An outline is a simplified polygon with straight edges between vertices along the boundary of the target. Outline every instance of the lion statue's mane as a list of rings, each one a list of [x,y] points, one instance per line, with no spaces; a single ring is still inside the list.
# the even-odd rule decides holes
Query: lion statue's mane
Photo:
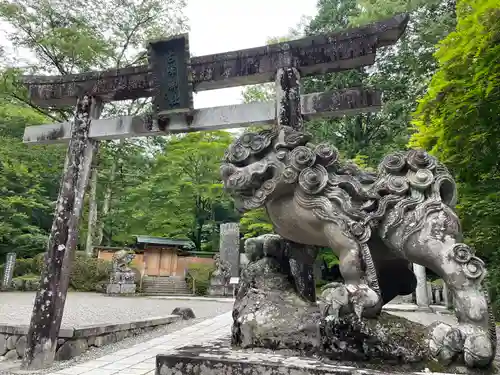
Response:
[[[221,172],[225,187],[236,200],[240,209],[244,211],[262,207],[273,197],[291,194],[303,208],[311,209],[318,219],[335,222],[363,242],[369,239],[373,229],[378,228],[382,237],[388,231],[401,225],[406,214],[413,209],[416,223],[424,221],[417,219],[435,206],[443,203],[451,207],[455,206],[457,194],[455,182],[446,167],[425,151],[415,150],[391,153],[383,158],[376,173],[364,171],[351,162],[341,162],[338,151],[334,146],[324,143],[312,145],[310,134],[287,127],[245,133],[231,144],[225,154]],[[406,238],[419,227],[407,228]]]

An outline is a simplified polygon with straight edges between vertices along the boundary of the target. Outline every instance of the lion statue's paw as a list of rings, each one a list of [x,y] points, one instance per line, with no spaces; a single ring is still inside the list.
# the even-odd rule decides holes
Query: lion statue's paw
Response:
[[[439,323],[433,327],[430,333],[429,348],[431,353],[436,359],[444,364],[450,364],[458,355],[463,354],[465,364],[469,367],[487,367],[491,362],[495,354],[495,349],[489,334],[484,328],[469,324],[460,324],[456,326],[452,326],[445,323]]]
[[[335,283],[331,283],[324,286],[320,297],[320,303],[323,307],[322,310],[324,316],[330,316],[335,319],[344,314],[349,312],[354,311],[359,318],[363,317],[371,317],[375,316],[380,312],[381,306],[381,299],[379,295],[365,284],[354,285],[350,284]]]

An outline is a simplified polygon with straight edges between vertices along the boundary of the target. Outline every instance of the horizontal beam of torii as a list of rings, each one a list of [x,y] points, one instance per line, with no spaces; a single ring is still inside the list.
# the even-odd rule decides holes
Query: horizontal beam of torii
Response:
[[[196,57],[188,57],[186,63],[189,70],[190,79],[194,92],[270,82],[274,80],[277,69],[289,64],[286,60],[292,61],[294,67],[300,70],[302,77],[321,75],[326,73],[343,71],[374,64],[377,48],[394,44],[402,34],[408,21],[408,15],[398,15],[388,20],[330,34],[310,36],[305,38],[253,48]],[[57,107],[74,106],[76,99],[84,93],[97,96],[105,102],[140,98],[154,96],[154,78],[151,65],[142,65],[127,68],[60,76],[23,76],[22,81],[27,85],[31,102],[42,107]],[[289,56],[283,59],[284,54]]]
[[[172,115],[166,128],[160,129],[156,122],[147,121],[144,116],[124,116],[108,119],[96,119],[91,123],[88,137],[95,140],[104,140],[183,133],[198,131],[241,128],[261,124],[273,124],[276,120],[276,101],[269,101],[207,108],[194,110],[192,120],[188,123],[183,115]],[[355,88],[329,93],[315,93],[301,96],[301,108],[302,114],[306,120],[318,117],[337,117],[354,113],[375,112],[381,108],[381,92],[366,90]],[[30,144],[47,144],[68,142],[71,138],[71,122],[31,126],[25,128],[23,142]]]

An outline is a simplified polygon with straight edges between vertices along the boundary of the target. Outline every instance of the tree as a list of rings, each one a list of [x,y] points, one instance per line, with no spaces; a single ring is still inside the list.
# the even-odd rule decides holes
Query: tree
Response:
[[[24,126],[38,123],[48,119],[31,109],[24,107],[20,107],[0,101],[0,259],[5,259],[5,253],[15,251],[19,257],[30,257],[45,250],[48,231],[52,225],[53,203],[56,198],[59,185],[60,167],[63,163],[63,151],[60,147],[46,146],[33,147],[21,144],[17,137],[20,129]]]
[[[130,234],[140,232],[145,234],[175,238],[187,238],[193,241],[197,250],[202,250],[202,243],[211,243],[218,223],[231,219],[234,211],[231,201],[224,194],[219,171],[220,161],[232,140],[231,134],[223,131],[190,133],[185,135],[173,136],[167,141],[161,153],[155,158],[150,174],[137,187],[127,190],[122,208],[129,218],[126,233]]]
[[[439,63],[439,68],[432,78],[426,94],[420,101],[414,116],[415,131],[410,142],[411,146],[426,148],[441,159],[453,172],[460,183],[460,200],[458,205],[467,241],[476,247],[483,257],[493,261],[500,243],[500,191],[499,187],[500,175],[498,156],[500,149],[500,128],[497,123],[500,116],[500,26],[498,22],[500,11],[497,0],[462,0],[457,3],[457,12],[458,22],[456,30],[439,43],[435,56]]]
[[[497,0],[459,1],[457,30],[440,42],[436,57],[441,65],[431,80],[427,93],[419,103],[414,122],[417,131],[412,138],[412,145],[424,147],[438,154],[455,172],[460,179],[471,182],[498,171],[498,156],[500,149],[500,128],[495,122],[500,116],[500,46],[499,42],[500,28],[497,18],[500,14]]]
[[[43,109],[32,105],[27,98],[26,90],[15,84],[17,75],[25,71],[35,74],[67,74],[85,71],[124,67],[146,62],[144,46],[146,40],[163,37],[186,29],[182,11],[185,5],[185,0],[171,0],[167,1],[153,0],[114,0],[104,3],[93,0],[89,2],[78,2],[63,0],[12,0],[1,0],[0,5],[0,18],[10,24],[14,30],[8,37],[14,46],[28,49],[34,57],[28,61],[10,61],[3,55],[4,61],[10,68],[4,74],[4,95],[16,105],[33,107],[37,111],[47,116],[53,121],[67,120],[71,118],[72,108],[54,109]],[[89,224],[90,239],[101,238],[113,191],[117,185],[114,180],[117,167],[115,163],[110,163],[108,171],[101,171],[109,180],[98,183],[97,176],[100,166],[95,164],[92,173],[89,204],[94,212],[97,208],[96,195],[105,185],[107,192],[100,203],[104,211],[100,218],[98,227],[94,223],[98,217],[93,214]],[[134,115],[144,110],[149,101],[141,100],[107,104],[103,112],[103,116]],[[116,142],[108,142],[102,148],[101,155],[96,155],[96,161],[109,159],[108,151],[114,152]]]
[[[244,235],[245,240],[246,239],[259,236],[264,234],[273,233],[273,225],[270,220],[264,207],[245,212],[240,220],[241,231]]]
[[[448,1],[435,1],[371,0],[367,1],[343,0],[320,0],[318,4],[318,14],[305,29],[306,34],[330,33],[346,28],[380,20],[404,11],[410,12],[410,22],[407,29],[395,46],[387,47],[377,50],[377,62],[372,67],[308,78],[304,80],[305,91],[309,93],[359,86],[381,90],[384,95],[384,105],[379,113],[360,114],[353,116],[317,120],[307,124],[308,130],[312,132],[316,139],[326,140],[335,145],[346,159],[364,158],[368,166],[376,166],[384,154],[393,150],[405,148],[408,140],[411,114],[415,107],[415,100],[425,89],[426,80],[431,76],[435,69],[435,63],[432,54],[438,41],[454,28],[454,14],[448,6]]]

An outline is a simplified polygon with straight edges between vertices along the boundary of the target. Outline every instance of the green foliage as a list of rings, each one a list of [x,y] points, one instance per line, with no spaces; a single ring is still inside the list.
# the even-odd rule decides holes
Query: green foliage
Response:
[[[84,256],[86,255],[78,254],[75,257],[72,268],[70,278],[70,288],[77,291],[95,291],[103,284],[108,284],[113,263],[100,259]]]
[[[208,288],[210,284],[210,276],[214,269],[214,265],[201,264],[191,264],[188,269],[186,280],[189,287],[194,289],[196,295],[203,296],[207,294]]]
[[[412,145],[426,148],[439,156],[457,175],[463,181],[482,179],[493,172],[498,172],[498,156],[500,149],[500,129],[495,122],[500,116],[500,26],[498,22],[500,11],[497,0],[462,1],[457,4],[458,24],[456,30],[439,43],[439,48],[435,55],[439,62],[439,69],[433,77],[427,93],[419,103],[414,122],[417,131],[412,138]]]
[[[313,34],[333,32],[347,27],[380,20],[403,11],[410,11],[410,22],[406,31],[396,45],[377,50],[377,62],[371,67],[304,79],[305,92],[315,92],[361,86],[381,90],[384,94],[384,104],[380,112],[317,120],[307,123],[308,130],[313,133],[315,140],[327,141],[335,145],[346,159],[353,159],[360,155],[364,155],[366,165],[375,167],[379,162],[385,153],[406,147],[410,117],[415,107],[415,101],[425,89],[427,78],[435,71],[435,62],[432,54],[435,49],[434,45],[454,27],[454,11],[448,1],[437,1],[369,0],[365,1],[347,0],[319,0],[318,5],[318,14],[305,29],[306,34]]]
[[[497,259],[495,255],[500,245],[500,172],[498,166],[498,154],[500,150],[500,129],[495,122],[500,116],[500,26],[497,21],[500,16],[498,1],[486,0],[476,1],[462,0],[457,3],[458,24],[456,30],[440,42],[435,55],[439,63],[439,69],[432,78],[427,93],[420,101],[414,116],[415,131],[409,143],[414,147],[424,147],[441,159],[453,172],[460,183],[458,210],[461,218],[467,242],[476,248],[481,256],[487,260],[495,273]]]
[[[31,146],[23,145],[20,139],[24,126],[36,124],[49,119],[28,106],[16,105],[8,101],[3,100],[0,94],[0,258],[4,258],[5,254],[12,251],[16,252],[19,257],[29,257],[45,250],[48,232],[51,226],[51,217],[53,213],[53,207],[52,202],[56,201],[61,167],[63,163],[63,149],[59,146]]]
[[[197,251],[202,250],[202,243],[211,241],[212,236],[216,235],[218,223],[234,219],[234,210],[232,202],[226,196],[223,191],[219,168],[225,150],[232,140],[230,133],[219,131],[214,132],[202,132],[170,137],[153,162],[149,176],[145,176],[137,187],[127,190],[122,208],[127,218],[127,234],[137,233],[174,238],[188,238],[194,242]]]
[[[246,239],[259,236],[264,234],[273,233],[273,226],[264,207],[259,209],[252,210],[244,213],[240,220],[240,229],[242,234],[244,234],[244,239]]]
[[[16,259],[13,275],[15,277],[21,277],[25,275],[32,274],[39,275],[41,272],[44,260],[44,253],[39,253],[35,257],[22,259],[23,258]]]
[[[109,282],[110,273],[112,269],[112,263],[101,259],[87,257],[83,252],[77,252],[72,266],[72,270],[70,276],[70,289],[77,291],[101,291],[103,286]],[[41,253],[32,258],[16,259],[13,275],[15,281],[16,289],[23,290],[33,290],[29,285],[34,285],[39,282],[44,260],[44,253]]]
[[[334,265],[339,263],[339,259],[338,258],[335,254],[332,249],[323,247],[324,248],[321,248],[318,254],[317,258],[323,261],[325,261],[328,267],[332,267]]]
[[[0,0],[0,19],[8,25],[6,36],[13,46],[23,49],[23,56],[15,56],[16,50],[8,54],[0,52],[0,60],[5,68],[1,73],[0,86],[0,260],[7,251],[16,251],[20,257],[29,257],[45,249],[57,195],[66,146],[36,147],[22,145],[21,138],[25,126],[71,119],[73,108],[57,110],[40,108],[30,103],[26,89],[18,84],[18,76],[23,73],[38,74],[66,74],[99,69],[119,68],[137,64],[145,61],[144,45],[146,40],[167,36],[186,29],[185,18],[182,13],[185,4],[185,0],[146,0],[138,2],[131,0],[112,0],[104,3],[93,0],[85,2],[61,0]],[[99,183],[99,210],[119,202],[128,186],[115,182],[113,176],[135,175],[126,178],[128,183],[147,172],[150,163],[143,161],[151,157],[152,149],[162,141],[141,140],[127,142],[120,157],[116,157],[115,146],[118,142],[110,141],[100,147],[100,170],[102,179]],[[107,209],[111,214],[102,214],[99,221],[108,244],[120,244],[124,237],[122,227],[127,219],[120,210]],[[143,110],[150,99],[106,104],[102,116],[134,115]],[[29,53],[30,60],[26,61],[26,49]],[[117,166],[118,161],[124,161],[124,166]],[[80,230],[81,237],[85,237],[86,231]]]

